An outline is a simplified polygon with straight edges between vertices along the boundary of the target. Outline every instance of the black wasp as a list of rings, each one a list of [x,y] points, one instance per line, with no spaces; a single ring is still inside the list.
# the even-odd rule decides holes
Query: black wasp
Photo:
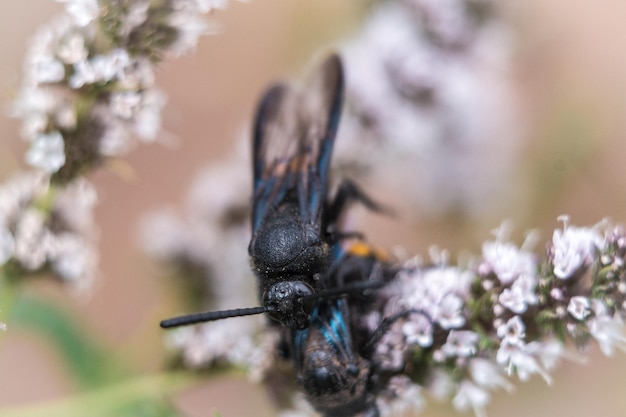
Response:
[[[360,201],[370,209],[381,210],[355,184],[347,180],[341,183],[334,198],[328,199],[329,166],[342,108],[344,80],[342,63],[338,55],[332,54],[316,70],[302,89],[296,89],[283,84],[277,84],[268,89],[260,101],[253,129],[253,184],[252,237],[248,248],[252,268],[258,279],[259,297],[263,306],[250,308],[195,314],[166,320],[161,323],[162,327],[170,327],[237,316],[265,313],[288,328],[301,329],[308,327],[310,315],[318,301],[338,292],[345,293],[361,290],[363,282],[340,288],[330,282],[327,276],[334,258],[333,249],[343,237],[337,230],[337,224],[350,201]]]
[[[352,182],[344,179],[333,198],[328,197],[329,167],[343,99],[343,70],[340,58],[334,54],[326,59],[300,91],[281,84],[271,87],[262,98],[255,119],[253,137],[253,182],[252,237],[248,248],[252,268],[258,279],[260,307],[203,313],[166,320],[161,323],[163,328],[266,312],[283,326],[283,344],[294,365],[296,381],[312,405],[327,417],[350,416],[378,417],[375,401],[378,375],[372,359],[372,351],[380,331],[372,332],[358,320],[378,307],[372,291],[384,285],[396,273],[385,259],[359,240],[350,246],[344,244],[349,238],[359,234],[340,232],[338,223],[350,202],[358,201],[374,211],[381,209]]]

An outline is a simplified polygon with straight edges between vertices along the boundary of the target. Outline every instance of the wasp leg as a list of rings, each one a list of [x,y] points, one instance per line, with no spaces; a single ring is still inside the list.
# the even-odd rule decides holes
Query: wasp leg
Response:
[[[344,179],[340,184],[337,192],[327,211],[328,215],[327,224],[331,226],[331,227],[337,223],[347,205],[353,202],[360,202],[367,208],[375,212],[384,213],[391,215],[393,214],[392,210],[379,204],[373,200],[355,183],[348,179]]]
[[[365,240],[365,236],[362,232],[356,231],[349,231],[345,232],[341,231],[337,231],[331,230],[332,235],[335,240],[337,241],[350,239]]]
[[[366,344],[363,349],[363,352],[367,352],[372,353],[376,345],[382,338],[391,328],[396,321],[407,317],[412,314],[419,314],[423,316],[433,324],[433,319],[424,311],[420,309],[409,309],[388,317],[384,318],[382,321],[374,331]]]

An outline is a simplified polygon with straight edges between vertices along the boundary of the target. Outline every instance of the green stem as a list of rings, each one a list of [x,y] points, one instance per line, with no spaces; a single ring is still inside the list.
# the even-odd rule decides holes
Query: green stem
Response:
[[[57,400],[35,405],[13,407],[0,410],[0,414],[4,417],[53,417],[88,416],[93,417],[118,416],[120,410],[127,409],[130,405],[147,400],[163,403],[167,394],[184,389],[197,379],[188,373],[155,374],[126,380],[114,385],[91,391],[74,397]]]
[[[0,323],[7,325],[10,321],[10,317],[12,316],[13,310],[17,300],[19,283],[18,282],[10,271],[11,267],[10,262],[0,266]],[[0,330],[0,339],[5,332],[1,331]]]

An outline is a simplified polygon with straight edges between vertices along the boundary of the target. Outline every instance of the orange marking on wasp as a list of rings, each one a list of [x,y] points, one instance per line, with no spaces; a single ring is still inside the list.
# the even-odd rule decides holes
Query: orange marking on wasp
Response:
[[[347,253],[353,255],[363,257],[373,257],[379,260],[384,261],[389,261],[390,257],[388,253],[384,250],[367,244],[363,242],[355,242],[350,245],[347,249]]]
[[[293,173],[298,172],[303,164],[305,157],[301,155],[297,155],[285,160],[276,160],[269,170],[266,176],[270,176],[281,177],[289,173]]]

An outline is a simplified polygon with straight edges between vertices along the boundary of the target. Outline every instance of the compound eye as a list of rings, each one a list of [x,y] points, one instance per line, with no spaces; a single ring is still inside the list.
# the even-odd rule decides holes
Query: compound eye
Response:
[[[310,296],[314,294],[314,291],[312,287],[306,283],[302,281],[294,281],[295,290],[298,297],[298,301],[300,308],[307,316],[311,314],[313,310],[315,305],[315,301]]]
[[[302,298],[306,297],[311,296],[314,292],[313,288],[308,284],[302,281],[292,281],[293,290],[295,295]]]

